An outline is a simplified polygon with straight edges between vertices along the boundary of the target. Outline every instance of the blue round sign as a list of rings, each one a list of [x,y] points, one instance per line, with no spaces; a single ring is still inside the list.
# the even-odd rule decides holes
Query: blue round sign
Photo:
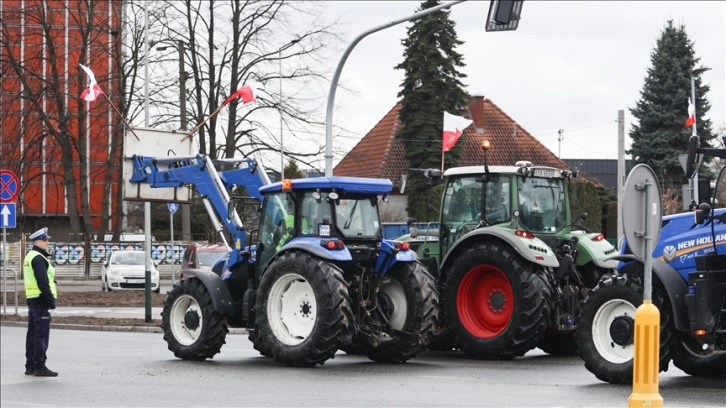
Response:
[[[167,203],[168,209],[171,214],[175,214],[177,211],[179,206],[178,203]]]

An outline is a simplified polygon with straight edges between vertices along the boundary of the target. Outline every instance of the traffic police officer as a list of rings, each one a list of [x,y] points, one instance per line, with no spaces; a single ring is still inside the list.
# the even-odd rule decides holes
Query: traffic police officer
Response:
[[[26,298],[28,309],[28,329],[26,339],[26,357],[25,374],[43,377],[55,377],[59,374],[47,368],[45,364],[47,358],[46,353],[49,343],[49,337],[51,321],[49,310],[56,307],[57,292],[54,278],[55,274],[54,269],[48,258],[48,228],[43,228],[30,235],[29,239],[33,242],[33,246],[26,256],[23,263],[23,274]]]

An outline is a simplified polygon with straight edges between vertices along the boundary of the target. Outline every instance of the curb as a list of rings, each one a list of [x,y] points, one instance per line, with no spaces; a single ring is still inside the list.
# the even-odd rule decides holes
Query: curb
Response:
[[[115,332],[151,333],[164,333],[160,327],[150,326],[111,326],[89,325],[69,324],[51,323],[51,329],[72,330],[94,331]],[[15,327],[27,327],[27,322],[0,321],[0,326]],[[248,334],[247,329],[241,328],[229,328],[229,334],[236,335],[244,335]]]

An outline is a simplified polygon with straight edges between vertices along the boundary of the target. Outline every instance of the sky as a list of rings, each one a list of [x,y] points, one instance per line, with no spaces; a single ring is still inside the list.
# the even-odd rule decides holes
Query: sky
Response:
[[[465,90],[471,94],[482,95],[491,100],[560,158],[617,159],[617,117],[619,109],[625,111],[626,150],[630,146],[627,134],[634,119],[628,110],[637,103],[650,63],[650,55],[668,19],[672,19],[676,25],[684,24],[701,65],[712,69],[702,74],[702,81],[712,87],[707,96],[712,105],[708,115],[716,132],[726,130],[726,3],[719,1],[578,1],[525,1],[517,31],[487,32],[483,29],[490,1],[469,1],[452,6],[450,17],[463,44],[456,49],[464,56]],[[333,123],[350,131],[335,140],[335,150],[352,148],[397,102],[403,73],[393,68],[402,61],[403,49],[401,42],[411,21],[368,35],[353,49],[342,70],[340,84],[350,88],[350,92],[337,91]],[[421,1],[323,1],[326,18],[340,18],[343,39],[340,55],[331,63],[331,77],[343,51],[360,33],[415,13]],[[683,100],[683,120],[687,118],[687,101]],[[558,129],[563,129],[563,139],[558,141]],[[343,157],[337,153],[333,165]]]

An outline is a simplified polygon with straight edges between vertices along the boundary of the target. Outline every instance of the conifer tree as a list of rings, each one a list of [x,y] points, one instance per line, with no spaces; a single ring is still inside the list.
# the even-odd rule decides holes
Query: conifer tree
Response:
[[[666,24],[651,54],[651,66],[648,70],[640,99],[630,111],[639,123],[631,125],[630,135],[632,142],[631,149],[625,152],[631,154],[635,163],[646,163],[654,170],[663,187],[679,189],[681,184],[686,182],[682,168],[678,160],[678,155],[686,152],[692,129],[683,125],[688,116],[688,100],[691,95],[691,78],[692,70],[698,68],[699,58],[695,58],[694,45],[689,39],[684,25],[675,26],[670,19]],[[713,133],[711,121],[705,117],[711,106],[706,97],[710,87],[702,83],[700,76],[696,76],[695,81],[697,128],[702,147],[711,147],[713,139],[717,136]],[[700,171],[705,174],[708,170],[706,166],[701,166]]]
[[[414,21],[407,31],[407,37],[401,42],[404,46],[404,61],[394,68],[404,70],[405,75],[398,95],[401,99],[399,113],[400,127],[396,136],[403,144],[409,168],[441,168],[443,115],[445,110],[456,115],[462,114],[468,99],[461,81],[466,75],[458,71],[464,64],[462,55],[455,51],[455,47],[464,43],[457,38],[454,23],[450,18],[448,10],[442,10],[428,15]],[[409,173],[407,189],[409,215],[421,221],[429,221],[438,219],[438,209],[440,198],[428,182],[421,173]],[[457,163],[461,141],[454,148],[446,153],[446,168]],[[424,10],[439,5],[439,0],[424,0],[419,10]]]

